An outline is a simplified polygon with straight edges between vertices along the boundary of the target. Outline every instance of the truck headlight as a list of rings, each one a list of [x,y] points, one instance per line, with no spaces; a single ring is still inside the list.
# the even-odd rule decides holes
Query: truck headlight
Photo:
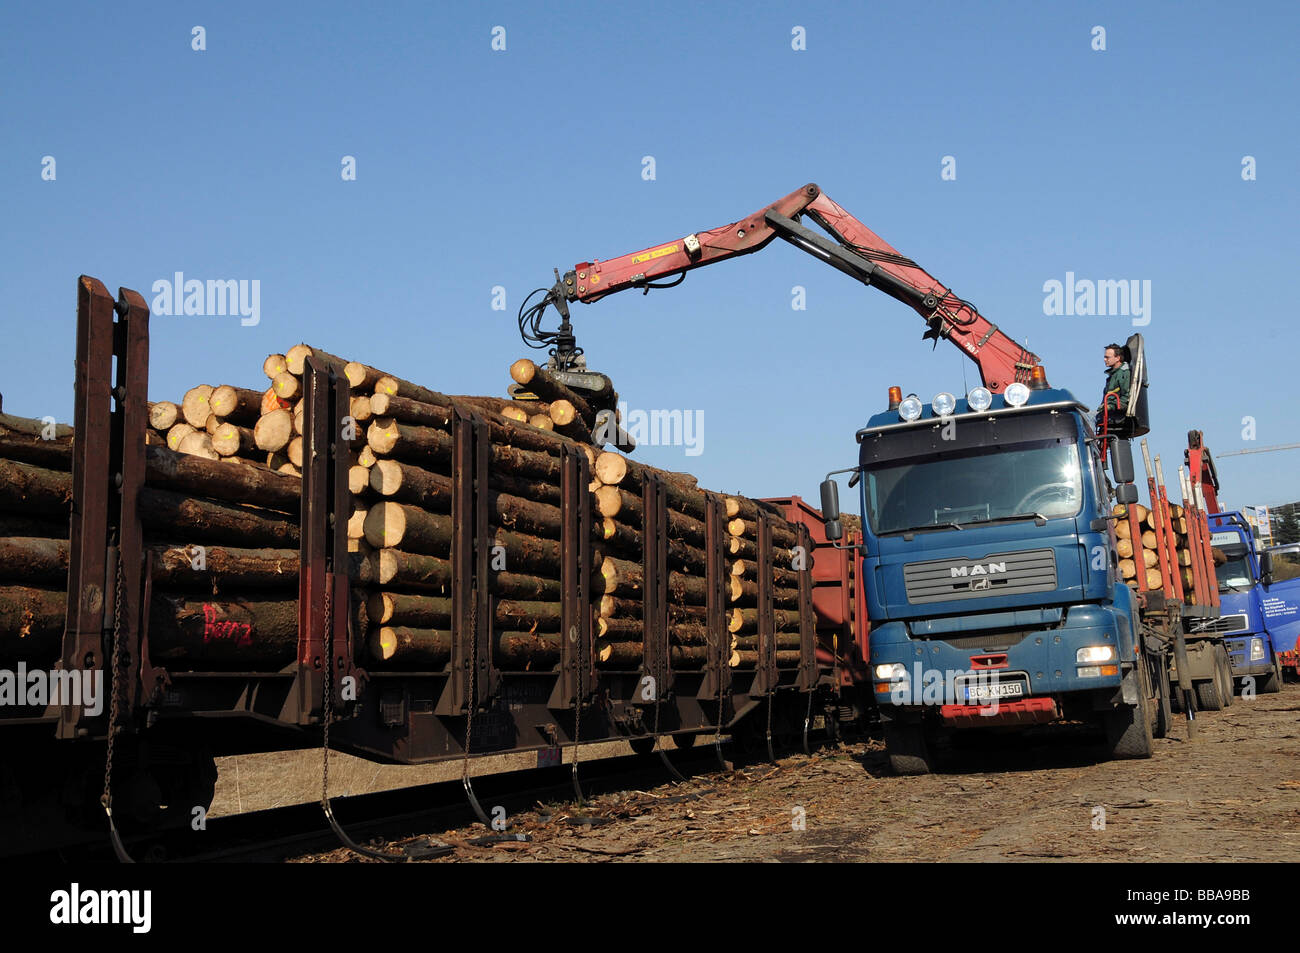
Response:
[[[1262,637],[1256,637],[1251,639],[1250,644],[1250,661],[1257,661],[1264,660],[1266,657],[1264,645],[1264,641]]]
[[[1076,663],[1097,663],[1115,660],[1115,651],[1113,646],[1107,645],[1089,646],[1078,649],[1076,653]]]
[[[906,666],[900,663],[890,663],[875,666],[875,676],[877,680],[882,680],[891,681],[906,678],[907,674]]]
[[[968,406],[971,411],[979,413],[988,409],[992,403],[992,396],[989,390],[981,386],[978,386],[971,389],[967,395]]]
[[[901,401],[898,407],[898,412],[901,420],[909,422],[919,419],[922,416],[923,406],[920,400],[914,395],[910,395]]]

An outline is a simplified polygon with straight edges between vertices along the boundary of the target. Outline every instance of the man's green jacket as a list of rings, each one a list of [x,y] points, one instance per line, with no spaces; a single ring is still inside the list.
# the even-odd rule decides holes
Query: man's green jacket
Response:
[[[1129,365],[1125,362],[1107,371],[1107,377],[1105,387],[1105,406],[1113,413],[1117,412],[1123,413],[1128,403],[1131,377]]]

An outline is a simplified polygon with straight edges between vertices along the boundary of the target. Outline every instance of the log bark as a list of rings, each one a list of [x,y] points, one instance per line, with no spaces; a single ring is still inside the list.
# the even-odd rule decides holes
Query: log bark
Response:
[[[0,579],[20,581],[28,585],[35,583],[65,583],[68,569],[69,553],[67,540],[38,537],[20,537],[0,536]]]
[[[23,586],[2,586],[0,590],[0,659],[7,663],[17,660],[32,662],[49,662],[60,654],[66,618],[66,592]]]
[[[728,579],[727,583],[728,591],[728,601],[732,603],[756,604],[759,594],[757,582],[744,580],[740,577],[732,575]],[[786,607],[797,607],[799,594],[798,588],[788,588],[776,587],[773,591],[773,600],[775,605]]]
[[[625,522],[643,526],[644,507],[642,499],[617,486],[602,486],[595,491],[597,510],[603,517],[616,517]],[[672,508],[670,499],[667,517],[669,534],[701,547],[706,544],[706,527],[700,520]]]
[[[453,606],[451,598],[383,591],[370,593],[366,607],[371,624],[383,624],[421,628],[445,628],[451,625]],[[535,629],[542,631],[558,631],[561,623],[561,608],[559,602],[499,600],[494,603],[494,620],[496,625],[509,630],[529,631]]]
[[[372,507],[365,520],[364,528],[366,541],[377,548],[401,548],[409,552],[445,557],[450,547],[452,535],[452,521],[450,517],[431,513],[409,505],[386,501]],[[560,542],[498,528],[493,532],[490,544],[502,546],[506,549],[506,564],[511,571],[526,570],[553,573],[560,562]]]
[[[612,667],[619,666],[635,666],[640,664],[645,656],[641,642],[599,640],[595,646],[596,661],[600,664]],[[670,663],[677,668],[688,669],[701,667],[707,663],[708,647],[692,645],[670,645]]]
[[[360,393],[372,393],[379,378],[385,376],[383,372],[359,362],[348,362],[345,367],[344,374],[352,391]]]
[[[155,585],[175,587],[203,587],[217,593],[224,589],[262,588],[283,588],[298,585],[299,551],[286,549],[249,549],[218,545],[172,544],[151,546],[148,550],[152,557],[152,578]]]
[[[14,461],[0,459],[0,510],[23,516],[40,516],[66,519],[70,517],[73,491],[71,474]]]
[[[607,556],[601,561],[601,573],[604,579],[604,594],[628,598],[641,598],[643,594],[643,568],[639,563]],[[707,583],[703,577],[689,575],[670,570],[668,582],[668,592],[673,602],[703,604],[707,598]]]
[[[234,467],[171,451],[165,447],[150,447],[145,448],[146,466],[146,484],[153,486],[236,503],[255,501],[263,507],[297,515],[301,506],[301,481],[255,465]]]
[[[298,640],[298,606],[296,600],[256,598],[195,599],[183,596],[155,594],[150,610],[149,625],[151,661],[164,663],[170,668],[237,668],[243,670],[278,669],[295,659]]]
[[[146,528],[174,538],[180,536],[239,546],[267,545],[286,548],[299,546],[299,527],[279,513],[189,497],[169,491],[145,486],[138,495],[138,510]],[[253,471],[252,467],[227,467],[232,474]]]
[[[758,667],[759,655],[758,650],[734,650],[731,655],[729,667],[745,669]],[[779,650],[774,653],[776,666],[780,668],[786,668],[797,667],[801,661],[800,651]]]
[[[52,469],[67,470],[71,469],[72,447],[72,428],[61,424],[46,424],[43,420],[25,418],[0,413],[0,457]]]
[[[368,647],[374,662],[385,663],[391,667],[437,669],[446,665],[451,656],[452,633],[445,629],[387,626],[372,630],[368,638]],[[532,633],[507,631],[494,633],[494,658],[498,667],[505,669],[548,668],[559,659],[560,641],[558,633]]]
[[[550,431],[541,431],[526,424],[527,414],[522,412],[521,422],[480,408],[490,428],[491,440],[496,444],[558,455],[562,447],[573,443],[560,435]],[[430,403],[377,392],[371,399],[372,411],[376,417],[389,416],[403,424],[425,426],[446,430],[451,428],[452,403]],[[588,452],[589,460],[595,460],[594,450],[583,443],[584,450]],[[443,395],[437,395],[448,401],[453,400]]]
[[[745,633],[756,631],[758,623],[758,608],[736,608],[728,611],[728,631],[734,634]],[[799,624],[799,617],[797,612],[791,612],[787,610],[775,609],[773,613],[774,629],[779,630],[797,628]]]
[[[801,646],[801,634],[796,630],[774,632],[777,650],[798,650]],[[758,634],[753,635],[733,636],[731,646],[733,650],[750,650],[757,651],[759,647],[759,639]]]
[[[68,540],[70,535],[70,511],[65,518],[50,517],[46,518],[0,512],[0,537],[26,537]]]
[[[798,545],[798,537],[791,524],[782,520],[779,524],[774,520],[771,529],[771,536],[774,546],[789,549]],[[757,523],[738,517],[728,521],[727,527],[729,534],[734,537],[741,537],[753,539],[757,539]]]
[[[642,491],[645,475],[652,474],[658,476],[664,484],[669,507],[699,520],[706,519],[706,501],[703,491],[699,490],[693,476],[672,471],[663,470],[634,462],[619,454],[611,451],[603,451],[597,457],[594,465],[595,475],[605,484],[619,487],[635,495]]]

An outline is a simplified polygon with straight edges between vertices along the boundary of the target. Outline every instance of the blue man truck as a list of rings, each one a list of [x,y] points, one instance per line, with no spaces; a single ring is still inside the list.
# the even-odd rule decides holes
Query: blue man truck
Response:
[[[1124,420],[1099,436],[1087,408],[1068,391],[1049,388],[1042,365],[1033,368],[1030,383],[1014,382],[1000,396],[976,386],[963,400],[942,392],[927,404],[892,387],[888,407],[856,434],[861,453],[849,485],[859,483],[864,535],[862,575],[872,625],[869,663],[892,769],[905,774],[929,772],[939,737],[952,731],[1086,720],[1102,726],[1112,758],[1149,758],[1153,740],[1171,727],[1171,669],[1181,668],[1184,704],[1194,711],[1190,685],[1208,682],[1221,692],[1227,679],[1226,653],[1218,633],[1190,631],[1219,613],[1209,576],[1208,532],[1186,534],[1197,546],[1185,559],[1197,571],[1193,585],[1181,589],[1175,548],[1156,552],[1157,576],[1142,573],[1127,585],[1120,568],[1122,538],[1143,538],[1129,439],[1147,432],[1141,335],[1134,335],[1134,393]],[[1161,546],[1175,538],[1163,489],[1151,477],[1152,507]],[[829,476],[821,490],[829,537],[839,534],[838,486]],[[1187,504],[1184,517],[1204,529],[1204,515]]]
[[[1276,582],[1273,577],[1274,550],[1258,549],[1252,528],[1241,511],[1229,511],[1209,514],[1212,546],[1223,556],[1216,568],[1222,615],[1216,620],[1206,620],[1203,624],[1222,633],[1228,649],[1233,676],[1244,692],[1271,693],[1280,691],[1287,661],[1294,656],[1300,636],[1300,577]]]

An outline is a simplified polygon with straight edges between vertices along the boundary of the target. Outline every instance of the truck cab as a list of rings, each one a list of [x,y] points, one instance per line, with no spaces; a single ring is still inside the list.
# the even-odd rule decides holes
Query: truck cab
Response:
[[[1113,499],[1088,410],[1068,391],[1049,388],[1043,378],[1037,388],[1015,383],[998,396],[979,386],[962,399],[941,392],[929,404],[891,389],[889,407],[858,432],[860,496],[863,517],[862,578],[872,624],[869,666],[895,772],[928,772],[935,735],[951,730],[1044,723],[1067,719],[1099,720],[1105,725],[1114,757],[1149,757],[1148,701],[1154,677],[1144,661],[1137,596],[1120,578],[1111,511]]]
[[[1222,614],[1218,620],[1209,620],[1224,634],[1234,678],[1259,693],[1280,692],[1285,657],[1296,650],[1297,635],[1300,631],[1300,579],[1274,579],[1273,560],[1283,550],[1258,550],[1253,532],[1243,513],[1231,511],[1208,515],[1212,545],[1218,552],[1216,570]]]

